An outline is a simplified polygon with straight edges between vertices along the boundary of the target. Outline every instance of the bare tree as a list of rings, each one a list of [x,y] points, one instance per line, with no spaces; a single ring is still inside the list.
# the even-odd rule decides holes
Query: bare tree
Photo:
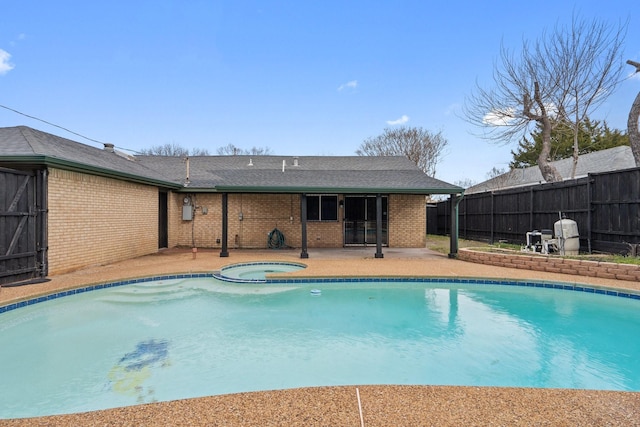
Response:
[[[208,156],[210,155],[207,149],[197,148],[193,148],[189,151],[189,155],[192,156]]]
[[[219,147],[216,151],[218,155],[239,155],[243,154],[242,149],[236,147],[232,144],[228,144],[228,145],[221,147]]]
[[[430,176],[435,176],[436,171],[436,167],[441,158],[448,143],[446,139],[440,132],[434,133],[419,127],[403,127],[396,128],[386,128],[381,135],[374,137],[367,138],[356,151],[356,154],[362,156],[405,156],[411,160],[423,171]]]
[[[243,149],[236,146],[232,144],[227,145],[222,147],[217,148],[217,155],[257,155],[255,156],[263,155],[268,155],[272,154],[271,148],[265,147],[255,147],[255,146],[248,150]]]
[[[470,178],[463,178],[465,179],[458,180],[453,183],[455,185],[466,189],[467,188],[474,186],[477,182]]]
[[[599,21],[586,22],[573,16],[571,29],[557,28],[550,38],[550,42],[544,44],[546,57],[558,62],[553,69],[563,70],[558,95],[558,106],[562,119],[573,128],[573,162],[571,178],[575,177],[580,151],[579,140],[580,126],[594,109],[598,107],[615,88],[619,82],[623,67],[621,52],[627,25],[618,26],[614,29]]]
[[[486,173],[486,178],[489,179],[495,178],[505,174],[509,171],[505,168],[498,168],[494,166],[490,171]]]
[[[552,125],[576,116],[578,125],[589,111],[602,102],[618,84],[621,65],[617,64],[626,26],[619,27],[614,31],[609,31],[607,26],[596,21],[588,24],[574,18],[569,29],[558,27],[550,34],[543,33],[543,37],[532,44],[524,40],[519,57],[515,55],[502,45],[500,51],[500,61],[494,67],[493,79],[495,87],[491,89],[484,89],[478,85],[475,92],[468,99],[464,111],[465,119],[485,131],[480,136],[495,142],[506,143],[519,139],[530,131],[533,124],[539,124],[542,136],[542,149],[538,158],[538,166],[546,182],[562,181],[562,176],[550,162]]]
[[[199,149],[197,148],[190,150],[179,145],[175,143],[165,143],[167,144],[153,146],[148,149],[142,149],[139,153],[143,155],[171,156],[180,157],[186,157],[190,155],[197,156],[195,155],[200,155],[204,156],[209,155],[208,151],[205,149]]]
[[[174,143],[166,143],[168,144],[153,146],[148,149],[144,149],[140,150],[140,154],[145,155],[172,156],[180,157],[197,156],[209,156],[210,154],[207,149],[198,148],[194,148],[190,150]],[[271,154],[271,150],[267,147],[252,147],[251,149],[247,150],[236,147],[232,144],[228,144],[227,146],[221,147],[216,150],[218,155],[267,155]]]
[[[513,186],[518,183],[521,176],[521,171],[511,168],[510,169],[493,167],[490,171],[486,173],[487,182],[484,184],[488,186],[489,189],[494,190]]]
[[[628,118],[627,133],[628,131],[629,140],[636,166],[640,168],[640,132],[638,128],[640,117],[640,91],[636,97],[632,105]],[[628,59],[627,64],[634,66],[636,69],[635,73],[640,73],[640,63]]]
[[[273,154],[272,150],[268,147],[255,147],[255,146],[250,149],[245,151],[248,153],[246,154],[259,156],[260,155],[269,155]]]

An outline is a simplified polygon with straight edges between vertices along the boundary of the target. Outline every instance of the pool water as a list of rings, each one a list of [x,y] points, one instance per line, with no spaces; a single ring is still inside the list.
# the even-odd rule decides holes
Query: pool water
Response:
[[[640,301],[581,292],[514,286],[408,282],[275,284],[231,283],[211,278],[154,281],[104,289],[52,300],[0,314],[0,379],[0,419],[76,412],[217,394],[311,386],[362,384],[421,384],[603,389],[640,391],[640,340],[634,339],[640,329]]]
[[[286,273],[304,269],[305,265],[296,263],[272,262],[255,262],[251,263],[243,263],[230,265],[222,268],[220,273],[221,277],[228,279],[235,279],[253,281],[260,281],[266,279],[269,274],[280,273]]]

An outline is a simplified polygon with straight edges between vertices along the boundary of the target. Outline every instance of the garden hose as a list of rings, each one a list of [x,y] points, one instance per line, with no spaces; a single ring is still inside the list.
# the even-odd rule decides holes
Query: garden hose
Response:
[[[275,228],[268,234],[268,247],[271,249],[280,249],[285,247],[285,239],[284,235],[281,231]]]

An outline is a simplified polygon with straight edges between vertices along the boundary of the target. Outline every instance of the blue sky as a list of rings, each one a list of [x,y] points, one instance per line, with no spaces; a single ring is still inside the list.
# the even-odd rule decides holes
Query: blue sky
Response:
[[[575,11],[588,20],[597,17],[614,25],[629,20],[623,59],[640,60],[640,6],[636,0],[562,2],[542,0],[534,3],[506,1],[467,2],[387,1],[206,1],[202,0],[14,1],[3,0],[0,22],[0,104],[123,149],[137,150],[171,142],[187,148],[207,148],[213,155],[218,147],[232,144],[240,148],[265,147],[280,155],[353,155],[364,139],[381,134],[385,128],[402,124],[442,132],[450,143],[435,177],[452,183],[467,179],[480,182],[493,167],[506,168],[514,146],[491,143],[473,136],[474,128],[462,119],[461,107],[477,82],[487,86],[502,42],[517,49],[524,38],[533,40],[558,23],[567,23]],[[629,108],[640,88],[640,78],[625,80],[592,118],[606,121],[614,128],[625,129]],[[98,144],[0,107],[0,127],[26,125],[94,146]]]

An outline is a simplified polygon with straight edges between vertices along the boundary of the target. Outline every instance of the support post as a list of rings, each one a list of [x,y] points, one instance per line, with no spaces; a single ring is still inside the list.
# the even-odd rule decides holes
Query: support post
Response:
[[[376,197],[376,249],[375,258],[382,258],[385,256],[382,252],[382,198],[381,194],[377,194]]]
[[[448,255],[449,258],[457,258],[458,254],[458,208],[459,204],[463,197],[463,194],[455,195],[451,194],[450,198],[451,202],[451,222],[450,245],[450,252]]]
[[[305,193],[302,193],[300,198],[301,206],[301,251],[300,258],[305,259],[309,257],[307,250],[307,197]]]
[[[592,253],[592,249],[591,245],[592,241],[592,213],[594,206],[593,207],[592,183],[593,177],[588,173],[587,182],[587,199],[588,197],[587,204],[587,235],[588,253],[590,254]]]
[[[490,238],[489,240],[492,245],[494,242],[494,233],[495,213],[495,207],[494,192],[492,191],[490,196],[491,198],[491,208],[490,219],[491,223],[490,228]]]
[[[226,193],[222,193],[222,245],[220,255],[220,257],[229,257],[228,248],[228,193],[224,192]]]

